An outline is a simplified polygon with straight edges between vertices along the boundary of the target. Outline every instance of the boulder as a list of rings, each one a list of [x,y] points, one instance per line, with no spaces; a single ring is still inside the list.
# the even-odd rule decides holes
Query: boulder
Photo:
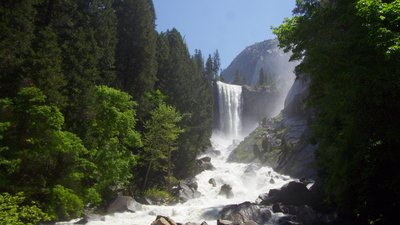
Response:
[[[207,156],[196,160],[197,165],[198,167],[198,171],[199,173],[206,170],[215,170],[215,168],[211,163],[211,158]]]
[[[251,220],[246,222],[242,225],[259,225],[259,224]]]
[[[275,181],[272,177],[269,181],[270,184],[275,184]]]
[[[312,194],[303,183],[292,181],[283,186],[279,189],[271,189],[267,196],[263,195],[260,195],[258,202],[261,204],[267,205],[272,204],[278,202],[282,203],[286,205],[297,205],[295,206],[303,205],[307,205],[311,203],[313,196]]]
[[[208,223],[204,221],[199,225],[208,225]]]
[[[107,211],[108,215],[109,214],[117,212],[123,212],[127,211],[134,212],[142,209],[142,205],[134,200],[131,196],[119,196],[108,206]]]
[[[241,224],[252,221],[258,224],[264,224],[271,219],[271,212],[268,208],[260,207],[260,206],[253,203],[247,202],[245,202],[237,205],[229,205],[224,207],[220,213],[220,218],[224,220],[228,220],[232,221],[233,224]]]
[[[232,221],[227,220],[223,220],[219,219],[218,221],[217,219],[217,225],[233,225]]]
[[[83,225],[81,224],[86,224],[90,221],[105,221],[105,217],[106,216],[97,214],[91,213],[84,213],[83,218],[73,224],[78,224]]]
[[[210,178],[212,179],[209,179],[208,183],[212,185],[214,187],[218,186],[217,185],[216,182],[214,178]]]
[[[152,225],[178,225],[175,222],[175,221],[168,217],[158,215],[156,218],[157,219],[150,224]]]
[[[220,190],[219,195],[225,195],[227,199],[228,198],[232,198],[234,195],[232,191],[232,187],[230,185],[226,184],[225,184],[223,185],[222,185]]]
[[[185,202],[191,199],[200,197],[202,195],[201,194],[198,190],[197,192],[198,185],[196,181],[192,180],[185,180],[187,181],[182,181],[178,184],[180,185],[174,187],[172,192],[175,197],[180,201],[178,202]]]

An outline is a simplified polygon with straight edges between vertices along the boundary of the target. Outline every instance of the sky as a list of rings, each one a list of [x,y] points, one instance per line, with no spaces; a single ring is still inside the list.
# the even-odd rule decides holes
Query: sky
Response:
[[[153,0],[156,13],[156,29],[160,32],[169,29],[176,28],[184,38],[189,48],[190,53],[193,54],[195,49],[200,49],[205,59],[218,48],[221,60],[221,69],[226,68],[237,55],[248,46],[264,40],[275,38],[271,30],[271,26],[279,26],[285,17],[291,17],[291,12],[295,5],[295,0]]]

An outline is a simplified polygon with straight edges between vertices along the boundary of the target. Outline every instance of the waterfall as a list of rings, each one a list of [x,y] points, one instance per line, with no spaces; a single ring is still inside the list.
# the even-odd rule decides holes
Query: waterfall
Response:
[[[234,85],[225,83],[218,81],[217,84],[218,93],[219,117],[219,129],[224,135],[232,137],[236,137],[240,136],[242,124],[241,120],[242,110],[242,87],[238,85]]]

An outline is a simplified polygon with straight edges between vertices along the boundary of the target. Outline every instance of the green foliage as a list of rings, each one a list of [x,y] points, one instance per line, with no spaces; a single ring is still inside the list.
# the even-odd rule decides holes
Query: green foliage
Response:
[[[167,96],[166,103],[175,107],[183,116],[180,126],[185,130],[180,136],[178,142],[178,149],[173,154],[173,159],[175,166],[175,175],[180,178],[193,175],[196,155],[210,145],[209,139],[211,135],[212,126],[213,104],[213,100],[211,84],[209,80],[210,78],[207,74],[208,69],[212,72],[212,67],[201,68],[203,60],[200,51],[191,59],[186,45],[181,35],[176,29],[159,34],[158,49],[163,52],[159,56],[159,63],[157,76],[159,80],[156,86]]]
[[[12,101],[1,100],[2,115],[0,119],[7,129],[2,132],[4,141],[6,148],[2,148],[2,163],[0,174],[3,179],[0,185],[0,190],[4,191],[15,192],[24,191],[27,196],[42,196],[41,201],[47,203],[53,185],[60,184],[76,191],[82,191],[86,188],[83,183],[85,178],[91,174],[95,166],[84,157],[89,153],[78,137],[72,133],[61,130],[64,120],[63,116],[56,106],[46,105],[46,98],[39,89],[31,87],[21,89]],[[83,208],[75,208],[77,216]]]
[[[161,200],[165,202],[173,202],[175,199],[169,192],[155,187],[148,189],[144,192],[144,196],[154,201]]]
[[[60,219],[65,220],[69,220],[73,218],[80,217],[82,212],[84,208],[84,204],[83,202],[73,190],[66,188],[61,185],[57,185],[52,188],[51,193],[51,208],[50,210],[54,212],[52,213],[58,215]]]
[[[24,194],[21,192],[15,195],[11,195],[5,192],[0,194],[0,224],[15,225],[34,225],[40,222],[49,221],[50,217],[39,208],[35,202],[29,203],[31,204],[26,204],[26,200]]]
[[[34,30],[34,19],[36,12],[33,5],[36,1],[30,0],[22,1],[4,0],[0,6],[0,15],[2,15],[0,19],[0,74],[0,98],[9,97],[13,97],[17,92],[22,80],[22,76],[24,75],[24,65],[26,57],[30,54],[31,48],[30,48]]]
[[[142,106],[138,114],[140,119],[149,109],[142,98],[146,92],[151,92],[157,79],[156,76],[157,69],[156,52],[157,34],[155,30],[155,14],[153,4],[151,0],[116,0],[114,4],[118,21],[118,27],[117,32],[118,42],[116,50],[116,66],[119,85],[122,89],[134,97],[137,102]]]
[[[297,2],[296,14],[294,18],[285,20],[286,23],[275,29],[281,44],[294,53],[292,59],[305,59],[296,70],[311,78],[311,90],[308,104],[316,108],[317,118],[314,124],[314,131],[320,146],[317,156],[325,180],[326,194],[331,202],[336,205],[341,212],[351,215],[362,223],[387,224],[395,219],[395,209],[400,203],[400,196],[395,190],[400,188],[396,161],[400,156],[397,150],[400,144],[396,136],[400,134],[399,121],[395,119],[400,110],[398,99],[400,95],[400,74],[398,63],[400,59],[398,52],[399,40],[399,1],[371,1],[367,0],[351,1],[320,1],[305,0]]]
[[[152,174],[156,174],[159,176],[165,174],[169,177],[173,176],[172,175],[173,164],[172,159],[172,152],[176,150],[178,135],[184,131],[177,125],[183,117],[177,112],[175,108],[162,103],[155,109],[151,113],[151,119],[144,124],[146,131],[143,138],[144,144],[144,154],[141,160],[147,164],[147,170],[144,182],[144,188],[148,187],[147,186],[148,177]],[[170,179],[164,180],[168,187],[171,187]]]
[[[362,17],[365,21],[363,26],[367,28],[369,37],[371,44],[376,46],[379,50],[385,52],[386,57],[389,57],[400,54],[400,33],[399,29],[400,23],[400,0],[388,1],[390,2],[379,0],[359,0],[356,6],[357,10],[357,14]]]
[[[54,220],[75,217],[81,213],[84,205],[95,205],[109,199],[119,191],[142,186],[149,160],[144,157],[151,149],[142,146],[140,132],[145,135],[151,129],[148,121],[157,120],[162,124],[172,123],[175,135],[165,132],[168,141],[161,147],[147,141],[147,146],[158,146],[168,159],[161,157],[154,161],[154,173],[159,172],[158,179],[151,180],[151,186],[175,183],[175,178],[192,175],[196,155],[210,144],[213,105],[211,83],[206,80],[204,62],[200,51],[192,58],[181,35],[175,30],[157,36],[153,3],[149,0],[105,0],[73,1],[35,0],[17,1],[5,0],[0,5],[0,191],[14,194],[23,191],[27,198],[38,201],[43,209],[48,211]],[[215,52],[209,68],[214,75],[219,72],[219,53]],[[102,85],[119,87],[128,93],[107,87]],[[156,112],[166,117],[157,118]],[[160,129],[170,129],[169,125]],[[143,163],[138,164],[139,156]],[[155,83],[159,90],[154,90]]]
[[[136,162],[136,157],[132,152],[133,148],[139,147],[142,145],[139,132],[135,131],[136,118],[135,109],[136,103],[132,100],[131,96],[124,92],[105,86],[97,86],[94,99],[91,107],[94,114],[91,122],[91,126],[88,131],[86,139],[87,146],[91,151],[93,161],[97,166],[97,171],[98,177],[95,179],[100,181],[96,185],[97,189],[104,194],[115,188],[120,189],[126,188],[132,177],[132,168]]]

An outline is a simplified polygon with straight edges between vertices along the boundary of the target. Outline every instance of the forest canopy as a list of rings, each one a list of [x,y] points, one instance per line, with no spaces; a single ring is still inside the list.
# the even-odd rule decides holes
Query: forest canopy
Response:
[[[187,178],[195,173],[195,156],[209,146],[212,126],[213,104],[210,75],[206,75],[206,68],[200,49],[192,57],[181,35],[176,29],[160,33],[156,32],[154,7],[151,0],[27,0],[23,1],[5,0],[0,5],[0,207],[20,210],[22,214],[16,214],[13,210],[1,212],[3,220],[17,224],[34,224],[42,220],[65,220],[81,216],[84,208],[105,204],[119,193],[126,193],[140,196],[148,190],[155,190],[159,193],[169,192],[171,181]]]

